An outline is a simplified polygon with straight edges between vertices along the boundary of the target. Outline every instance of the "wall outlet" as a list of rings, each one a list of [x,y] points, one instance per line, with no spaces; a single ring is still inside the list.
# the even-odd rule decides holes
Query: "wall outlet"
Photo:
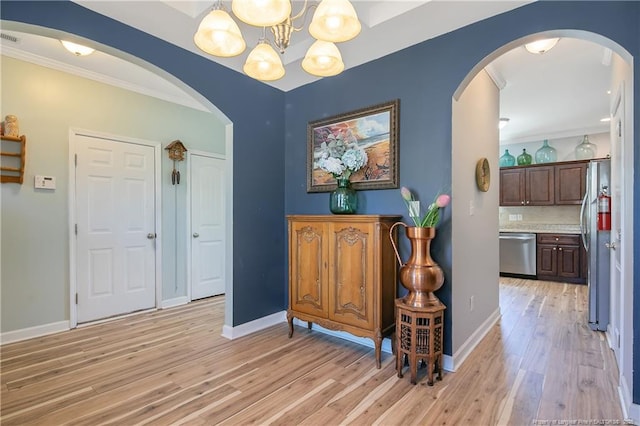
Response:
[[[474,310],[474,296],[470,296],[469,301],[469,310],[472,311]]]
[[[515,214],[509,214],[508,219],[510,221],[516,221],[517,219],[517,215]]]
[[[469,203],[469,215],[472,216],[474,215],[475,211],[475,205],[473,200],[470,200]]]
[[[517,214],[517,219],[515,220],[519,221],[522,221],[523,219],[522,214]]]

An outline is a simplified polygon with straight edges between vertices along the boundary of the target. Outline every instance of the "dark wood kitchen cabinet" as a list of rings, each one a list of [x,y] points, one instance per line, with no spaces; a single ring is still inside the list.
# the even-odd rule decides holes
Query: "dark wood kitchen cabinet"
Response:
[[[586,283],[586,278],[583,267],[584,259],[583,249],[580,242],[580,236],[576,234],[543,234],[537,234],[537,279],[575,283]]]
[[[555,165],[555,205],[577,205],[581,204],[586,190],[586,180],[587,162],[573,162],[571,163]]]
[[[554,205],[555,201],[554,191],[555,177],[555,170],[554,166],[530,166],[526,167],[520,167],[504,168],[500,170],[500,206],[537,206]]]

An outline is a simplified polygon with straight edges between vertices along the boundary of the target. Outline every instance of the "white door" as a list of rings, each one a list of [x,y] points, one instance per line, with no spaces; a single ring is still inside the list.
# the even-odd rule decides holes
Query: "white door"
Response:
[[[202,155],[192,154],[190,158],[191,240],[191,300],[222,294],[225,292],[225,207],[224,202],[225,178],[225,161],[221,159]]]
[[[156,298],[155,231],[155,160],[153,147],[77,134],[76,145],[76,219],[77,223],[76,254],[77,319],[80,323],[154,307]]]
[[[624,309],[622,303],[627,296],[622,281],[621,259],[622,245],[621,247],[622,225],[621,214],[625,201],[623,196],[625,180],[623,174],[624,166],[622,161],[623,155],[623,136],[622,127],[624,116],[624,94],[621,87],[613,103],[610,132],[612,157],[611,162],[611,194],[612,198],[611,211],[610,258],[611,269],[610,282],[610,333],[611,345],[619,365],[622,365],[621,337],[624,319],[622,313]]]

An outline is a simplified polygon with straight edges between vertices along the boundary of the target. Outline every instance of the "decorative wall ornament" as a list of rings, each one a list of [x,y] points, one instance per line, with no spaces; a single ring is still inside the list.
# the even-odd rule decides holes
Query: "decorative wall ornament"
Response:
[[[171,180],[173,185],[180,183],[180,172],[176,168],[176,162],[184,161],[184,154],[187,150],[183,143],[179,140],[175,140],[165,147],[168,152],[169,159],[173,160],[173,168],[171,176]]]

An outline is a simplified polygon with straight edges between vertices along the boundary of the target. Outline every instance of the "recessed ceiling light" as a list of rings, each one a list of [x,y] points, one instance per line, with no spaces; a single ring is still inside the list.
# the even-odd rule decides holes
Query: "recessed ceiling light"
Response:
[[[86,46],[63,40],[60,40],[63,46],[70,52],[77,56],[85,56],[90,54],[94,52],[94,49]]]

